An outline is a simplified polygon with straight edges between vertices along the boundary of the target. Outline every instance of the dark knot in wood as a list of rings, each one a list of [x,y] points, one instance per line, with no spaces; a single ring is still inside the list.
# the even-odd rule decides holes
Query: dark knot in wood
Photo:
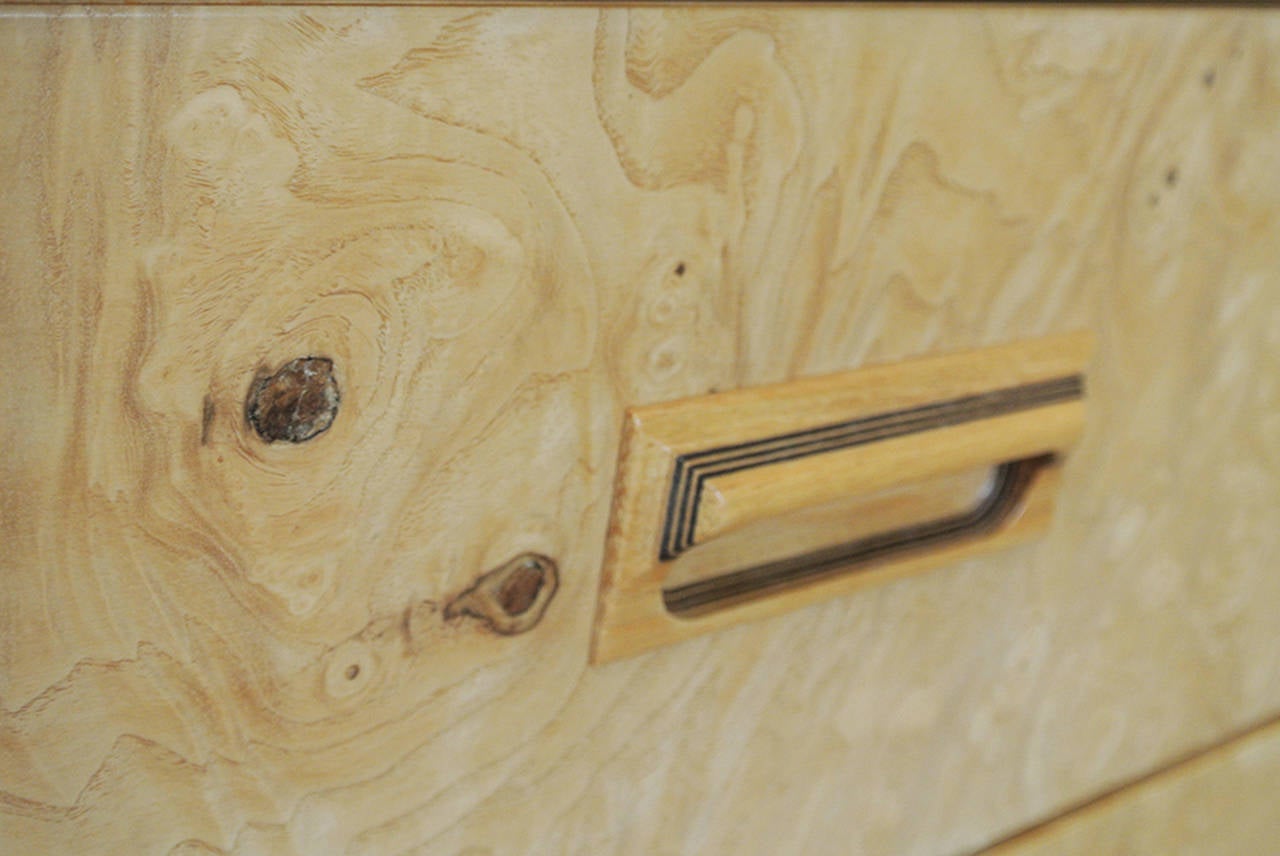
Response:
[[[334,373],[332,360],[321,357],[304,357],[290,361],[272,375],[260,374],[252,382],[246,401],[246,418],[257,434],[270,443],[281,441],[299,443],[311,439],[329,428],[338,412],[340,393]]]
[[[495,632],[504,635],[516,635],[532,629],[541,619],[558,587],[558,573],[556,563],[548,557],[533,553],[525,553],[482,575],[475,583],[452,600],[444,610],[444,618],[449,619],[466,615],[478,619]]]

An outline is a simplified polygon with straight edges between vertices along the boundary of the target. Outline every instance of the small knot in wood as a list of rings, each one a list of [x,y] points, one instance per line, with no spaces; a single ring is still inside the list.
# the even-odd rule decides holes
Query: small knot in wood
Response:
[[[531,629],[540,621],[558,587],[558,570],[555,562],[548,557],[533,553],[525,553],[484,574],[469,588],[460,594],[447,605],[444,614],[446,619],[468,616],[479,620],[490,629],[502,635],[516,635]]]
[[[320,357],[304,357],[290,361],[273,374],[259,374],[252,383],[246,401],[246,418],[257,434],[269,443],[280,441],[299,443],[311,439],[329,428],[338,412],[340,394],[331,359]]]

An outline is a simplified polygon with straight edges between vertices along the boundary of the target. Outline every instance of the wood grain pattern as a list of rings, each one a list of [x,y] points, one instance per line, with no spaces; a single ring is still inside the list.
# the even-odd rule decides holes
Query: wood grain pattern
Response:
[[[1280,574],[1280,146],[1280,16],[1250,11],[800,8],[618,9],[68,9],[6,9],[0,16],[0,366],[0,543],[0,839],[27,853],[940,853],[975,847],[1280,707]],[[1057,521],[1042,543],[605,667],[586,666],[623,407],[1075,329],[1098,333],[1089,425],[1064,475]],[[342,403],[329,429],[304,443],[264,443],[242,416],[253,378],[303,356],[331,358]],[[488,572],[527,552],[555,559],[560,585],[537,626],[509,637],[447,607]]]
[[[1280,839],[1280,813],[1275,812],[1277,783],[1280,779],[1280,722],[1273,722],[1230,740],[1202,754],[1172,766],[985,851],[990,856],[1054,856],[1085,853],[1106,854],[1192,853],[1207,856],[1274,852]]]

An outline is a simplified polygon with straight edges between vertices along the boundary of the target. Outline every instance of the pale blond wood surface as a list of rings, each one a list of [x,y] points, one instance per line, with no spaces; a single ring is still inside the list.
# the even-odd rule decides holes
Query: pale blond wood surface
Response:
[[[1280,788],[1280,721],[1239,737],[1201,755],[1170,768],[986,851],[991,856],[1071,856],[1075,854],[1162,856],[1169,854],[1200,854],[1204,856],[1237,856],[1241,854],[1271,854],[1280,851],[1280,811],[1276,811]]]
[[[1280,155],[1280,16],[1239,11],[781,9],[509,10],[6,10],[0,18],[0,415],[6,451],[0,460],[0,841],[24,853],[941,853],[976,847],[1280,707]],[[586,662],[623,407],[1074,329],[1098,334],[1085,436],[1065,470],[1054,527],[1040,543],[597,669]],[[331,358],[343,399],[331,428],[306,444],[265,444],[244,424],[244,398],[257,372],[312,354]],[[479,577],[525,551],[555,558],[560,588],[533,630],[510,637],[446,608]]]

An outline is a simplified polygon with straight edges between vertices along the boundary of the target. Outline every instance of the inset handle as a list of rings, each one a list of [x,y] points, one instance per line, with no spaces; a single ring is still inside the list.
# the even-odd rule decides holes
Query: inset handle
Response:
[[[990,489],[969,509],[961,513],[891,529],[838,544],[677,585],[664,585],[662,593],[664,605],[674,615],[685,617],[725,606],[747,597],[756,597],[834,573],[845,572],[898,555],[962,543],[967,539],[981,538],[997,530],[1024,502],[1027,492],[1043,469],[1056,463],[1052,454],[997,465],[994,470]]]
[[[825,596],[885,580],[1027,537],[1047,523],[1060,454],[1075,441],[1084,426],[1083,371],[1090,340],[1079,334],[636,409],[628,415],[594,646],[595,660],[607,660],[752,617],[780,612]],[[842,499],[980,468],[995,468],[990,491],[964,513],[894,528],[833,545],[797,542],[787,555],[760,558],[747,534],[764,521],[785,521],[796,512]],[[700,550],[726,565],[683,582],[681,568],[701,562]]]
[[[1003,461],[1023,459],[1065,448],[1079,435],[1083,424],[1082,381],[1078,375],[976,395],[905,411],[891,412],[796,434],[684,457],[677,465],[677,478],[684,480],[679,489],[693,492],[688,515],[663,552],[669,559],[687,548],[754,522],[834,500],[845,495],[866,493]]]

